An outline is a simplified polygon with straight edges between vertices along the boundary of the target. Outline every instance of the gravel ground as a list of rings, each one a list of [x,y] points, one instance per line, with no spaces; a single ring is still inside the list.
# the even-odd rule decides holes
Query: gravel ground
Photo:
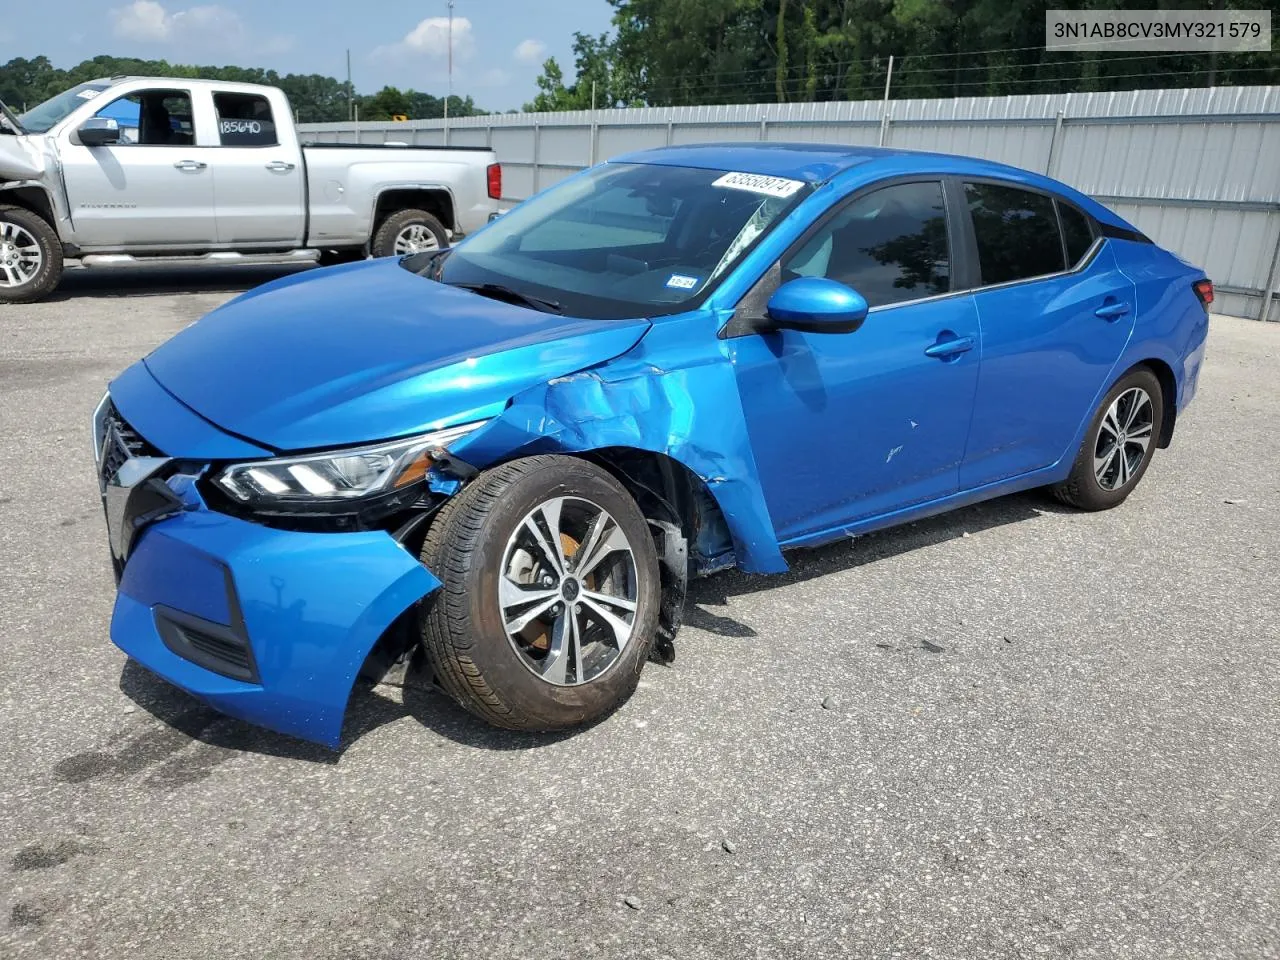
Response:
[[[608,721],[571,736],[528,738],[487,729],[436,694],[382,686],[356,692],[340,754],[227,720],[127,663],[106,637],[113,591],[87,438],[89,414],[107,379],[166,337],[267,272],[71,277],[58,301],[0,310],[0,613],[6,626],[0,709],[0,957],[176,958],[633,957],[1280,957],[1280,378],[1280,326],[1215,317],[1199,398],[1131,500],[1109,514],[1076,514],[1026,494],[792,557],[792,573],[772,579],[725,574],[697,583],[673,667],[649,666],[635,698]]]

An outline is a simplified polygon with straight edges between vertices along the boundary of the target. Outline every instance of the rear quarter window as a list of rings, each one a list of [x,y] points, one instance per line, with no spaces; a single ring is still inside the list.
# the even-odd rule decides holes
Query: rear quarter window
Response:
[[[1058,207],[1067,255],[1068,267],[1074,267],[1079,264],[1092,246],[1095,237],[1092,221],[1085,214],[1065,201],[1059,200]]]

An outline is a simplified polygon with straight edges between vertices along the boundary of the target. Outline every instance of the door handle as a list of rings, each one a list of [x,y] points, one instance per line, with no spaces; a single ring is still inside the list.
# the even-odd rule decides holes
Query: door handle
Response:
[[[1129,304],[1124,302],[1112,302],[1099,307],[1095,312],[1095,316],[1109,321],[1113,321],[1128,313],[1130,309]]]
[[[180,170],[197,171],[207,168],[207,163],[188,159],[175,162],[174,167]]]
[[[949,359],[972,349],[975,345],[973,337],[964,336],[937,342],[923,350],[926,356],[942,359]]]
[[[275,172],[287,172],[295,169],[295,163],[278,160],[269,162],[265,165],[268,170]]]

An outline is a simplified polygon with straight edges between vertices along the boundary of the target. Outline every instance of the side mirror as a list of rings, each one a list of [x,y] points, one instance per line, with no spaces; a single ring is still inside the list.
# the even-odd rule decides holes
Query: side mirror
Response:
[[[779,327],[815,333],[847,333],[856,331],[866,319],[868,306],[862,295],[840,282],[824,277],[801,277],[783,284],[774,292],[767,304],[768,317]]]
[[[120,142],[120,133],[118,121],[112,118],[92,117],[82,123],[77,129],[77,133],[83,145],[89,147],[101,146],[114,144]]]

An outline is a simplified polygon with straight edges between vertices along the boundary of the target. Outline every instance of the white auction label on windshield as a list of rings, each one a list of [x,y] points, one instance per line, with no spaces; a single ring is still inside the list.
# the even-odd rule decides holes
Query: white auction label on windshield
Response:
[[[743,190],[782,198],[789,197],[803,187],[803,182],[791,179],[739,172],[733,172],[725,174],[713,182],[712,186]]]

